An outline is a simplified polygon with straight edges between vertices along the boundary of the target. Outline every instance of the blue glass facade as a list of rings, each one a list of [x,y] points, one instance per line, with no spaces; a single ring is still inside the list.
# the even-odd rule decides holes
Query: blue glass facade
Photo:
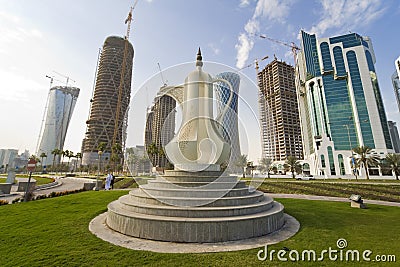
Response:
[[[231,84],[233,88],[233,97],[231,102],[230,107],[222,121],[223,131],[223,136],[226,141],[231,144],[231,155],[229,168],[235,168],[234,164],[238,159],[241,154],[239,139],[238,126],[238,96],[240,84],[240,77],[237,73],[229,72],[224,72],[216,75],[216,78],[227,80]],[[217,109],[218,113],[222,112],[228,102],[230,95],[230,89],[228,85],[224,82],[216,82],[214,88],[216,93],[217,105]]]
[[[368,66],[370,73],[371,77],[371,81],[373,88],[375,97],[377,104],[379,115],[382,125],[386,146],[391,149],[393,148],[391,141],[390,136],[387,119],[386,116],[384,108],[383,102],[378,83],[372,57],[369,51],[364,52],[366,55]]]
[[[315,35],[311,35],[306,33],[302,30],[303,47],[306,61],[307,73],[314,77],[317,76],[321,75],[318,57],[318,52],[316,43],[316,39]]]
[[[368,108],[366,103],[365,90],[361,76],[358,59],[355,50],[360,48],[365,51],[365,54],[371,76],[371,80],[372,84],[386,146],[387,150],[392,148],[386,116],[375,72],[374,64],[371,53],[368,51],[369,45],[366,39],[355,33],[348,34],[341,36],[333,37],[318,43],[315,35],[301,31],[303,52],[304,57],[305,69],[305,77],[306,81],[314,77],[322,80],[322,92],[318,93],[316,88],[311,86],[314,82],[312,81],[308,83],[308,101],[310,117],[313,118],[313,135],[319,135],[324,132],[330,137],[334,145],[334,150],[348,150],[360,145],[358,136],[362,137],[363,144],[376,149]],[[356,117],[359,124],[360,133],[358,131],[356,125]],[[322,66],[318,63],[320,58]],[[325,132],[321,127],[325,126]]]
[[[358,115],[360,122],[361,132],[363,139],[364,145],[371,147],[375,147],[372,131],[369,119],[368,110],[366,105],[366,101],[361,79],[356,54],[353,50],[346,53],[349,69],[351,81],[353,87],[353,91],[355,98]]]

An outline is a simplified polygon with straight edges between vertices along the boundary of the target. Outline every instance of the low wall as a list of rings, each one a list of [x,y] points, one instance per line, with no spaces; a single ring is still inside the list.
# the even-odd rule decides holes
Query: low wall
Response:
[[[19,178],[18,181],[18,187],[17,191],[20,192],[26,192],[26,189],[28,185],[28,178]],[[32,191],[36,189],[36,181],[35,179],[31,179],[29,187],[29,191]]]
[[[0,195],[5,194],[10,194],[12,185],[11,183],[0,183]]]

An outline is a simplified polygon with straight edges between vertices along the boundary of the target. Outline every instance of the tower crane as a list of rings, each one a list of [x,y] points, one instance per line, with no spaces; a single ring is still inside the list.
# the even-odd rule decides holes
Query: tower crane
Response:
[[[160,72],[161,78],[163,85],[163,87],[166,87],[167,86],[167,82],[169,81],[164,80],[163,73],[162,75],[162,70],[159,63],[158,64],[157,62],[158,66]]]
[[[60,73],[56,71],[53,71],[54,73],[65,78],[66,78],[65,86],[68,86],[69,81],[71,81],[75,83],[76,81],[70,78],[70,77]]]
[[[260,59],[256,58],[258,59],[256,59],[251,63],[240,69],[238,70],[240,71],[249,67],[252,67],[254,64],[255,66],[257,76],[258,74],[259,67],[258,62],[262,61],[270,57],[268,55]]]
[[[121,115],[122,99],[123,91],[125,83],[125,79],[126,65],[128,53],[129,41],[130,30],[132,18],[132,13],[138,2],[138,0],[135,0],[134,4],[131,7],[127,17],[125,20],[125,24],[127,24],[127,29],[126,34],[124,38],[124,48],[123,57],[120,76],[120,82],[118,90],[117,107],[116,105],[115,122],[112,143],[111,147],[115,147],[114,146],[117,142],[117,138],[119,131],[120,125],[119,120]],[[115,156],[116,150],[115,152],[113,148],[111,152],[111,157]]]
[[[290,47],[294,57],[294,64],[296,64],[297,51],[301,50],[300,49],[294,42],[288,43],[283,41],[277,40],[262,34],[263,35],[259,35],[260,38],[269,40],[270,41],[289,47]]]

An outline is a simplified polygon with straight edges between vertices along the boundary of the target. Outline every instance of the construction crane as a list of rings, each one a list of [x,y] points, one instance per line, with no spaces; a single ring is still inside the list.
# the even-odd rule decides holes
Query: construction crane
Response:
[[[68,86],[69,81],[71,81],[75,83],[76,81],[70,78],[70,77],[60,73],[56,71],[53,71],[54,73],[65,78],[66,78],[65,86]]]
[[[294,42],[289,43],[274,39],[265,35],[259,35],[260,38],[269,40],[270,41],[289,47],[290,47],[294,57],[294,64],[296,64],[297,51],[301,50],[300,49]]]
[[[253,67],[251,66],[256,65],[256,73],[258,76],[258,68],[259,70],[258,62],[262,61],[270,57],[268,56],[266,56],[260,59],[256,58],[258,59],[256,59],[251,63],[247,65],[240,69],[238,70],[240,71],[249,67]]]
[[[128,53],[129,41],[130,30],[132,18],[132,13],[134,9],[138,2],[138,0],[136,0],[131,8],[125,21],[125,24],[127,24],[127,29],[126,34],[124,40],[125,41],[124,46],[124,50],[122,63],[120,77],[120,82],[118,90],[118,95],[115,119],[114,131],[113,136],[111,149],[115,145],[116,145],[120,126],[119,121],[119,119],[121,115],[122,99],[123,91],[125,83],[125,79],[126,65]],[[116,150],[115,152],[113,148],[111,152],[111,157],[114,158],[115,156]]]
[[[163,87],[166,87],[167,86],[167,82],[168,82],[166,79],[165,81],[162,73],[162,70],[159,63],[158,64],[157,62],[160,73],[161,78],[163,85]]]

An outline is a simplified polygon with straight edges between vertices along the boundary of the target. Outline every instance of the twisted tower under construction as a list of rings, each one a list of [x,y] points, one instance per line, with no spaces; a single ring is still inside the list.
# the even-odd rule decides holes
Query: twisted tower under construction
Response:
[[[117,143],[124,149],[126,135],[127,113],[129,106],[131,90],[132,67],[134,52],[132,44],[125,38],[114,36],[106,37],[101,54],[99,63],[94,92],[91,102],[89,118],[86,123],[87,125],[87,130],[82,143],[82,164],[87,165],[96,163],[99,157],[98,152],[98,147],[100,143],[104,142],[106,146],[102,157],[110,159],[111,150],[113,145]]]

